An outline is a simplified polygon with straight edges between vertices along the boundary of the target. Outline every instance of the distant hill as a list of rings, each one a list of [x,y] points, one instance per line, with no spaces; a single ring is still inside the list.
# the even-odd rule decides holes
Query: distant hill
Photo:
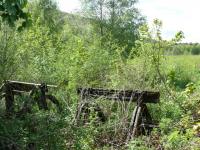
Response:
[[[61,12],[62,19],[74,29],[74,31],[79,32],[76,34],[83,34],[88,33],[92,26],[91,27],[91,22],[92,20],[88,18],[82,16],[78,14],[74,14],[63,12]]]

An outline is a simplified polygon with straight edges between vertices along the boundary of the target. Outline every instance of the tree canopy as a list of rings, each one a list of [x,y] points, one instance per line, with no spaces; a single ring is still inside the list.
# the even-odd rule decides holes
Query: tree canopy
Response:
[[[0,15],[3,19],[3,20],[8,22],[11,26],[14,26],[15,22],[20,19],[23,19],[22,26],[23,27],[27,26],[29,18],[29,14],[28,13],[25,9],[25,8],[27,4],[27,0],[1,0],[0,5]]]
[[[126,58],[127,57],[129,56],[130,52],[135,45],[135,41],[139,38],[138,30],[141,25],[145,23],[145,18],[143,17],[135,6],[137,2],[136,0],[82,0],[83,5],[83,9],[84,15],[85,13],[87,17],[92,19],[92,22],[97,33],[104,38],[105,38],[104,43],[109,38],[113,39],[113,40],[117,44],[122,47],[125,47],[125,51],[124,49],[123,54]]]

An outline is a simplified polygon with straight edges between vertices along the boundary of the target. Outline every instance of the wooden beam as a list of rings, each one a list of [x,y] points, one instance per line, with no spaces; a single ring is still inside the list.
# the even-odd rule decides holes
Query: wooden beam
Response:
[[[20,96],[25,93],[24,91],[12,90],[13,94],[16,95],[20,95]]]
[[[129,128],[127,135],[126,143],[128,143],[132,136],[132,134],[133,130],[136,117],[137,111],[138,111],[138,107],[137,106],[133,109],[135,110],[133,111],[130,123]]]
[[[41,86],[41,84],[37,84],[33,83],[23,82],[15,81],[7,80],[7,83],[9,83],[13,90],[20,91],[28,92],[37,87]],[[57,86],[53,85],[47,85],[47,87],[53,88],[57,88]]]
[[[86,98],[87,97],[99,98],[102,97],[111,100],[131,101],[136,102],[141,96],[142,94],[143,98],[143,102],[146,103],[157,103],[159,102],[160,94],[159,92],[143,91],[123,90],[104,89],[86,88],[78,88],[77,90],[78,94],[79,94]]]

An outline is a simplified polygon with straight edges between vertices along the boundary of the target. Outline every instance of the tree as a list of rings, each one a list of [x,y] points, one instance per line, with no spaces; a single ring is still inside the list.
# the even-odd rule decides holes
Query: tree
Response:
[[[200,45],[198,44],[196,45],[194,45],[191,49],[191,54],[195,55],[199,55],[200,53]]]
[[[10,27],[5,23],[0,22],[0,85],[3,80],[4,80],[12,78],[15,74],[18,68],[18,63],[17,65],[18,59],[18,53],[17,49],[19,40],[19,38],[17,38],[17,33],[15,29]]]
[[[58,9],[57,4],[54,0],[34,0],[36,1],[31,1],[31,3],[29,5],[30,13],[31,11],[33,21],[43,26],[45,25],[47,27],[53,32],[62,29],[62,25],[64,24],[64,18],[63,18],[61,13]]]
[[[30,21],[29,18],[29,14],[23,9],[25,8],[27,4],[27,0],[1,0],[0,3],[0,15],[3,19],[3,20],[8,22],[10,24],[8,25],[14,26],[15,22],[20,19],[24,20],[23,21],[21,25],[21,27],[23,27],[27,26],[29,21]]]
[[[134,46],[135,42],[138,38],[138,29],[140,25],[144,24],[145,20],[140,14],[138,10],[135,8],[136,0],[82,0],[84,13],[87,17],[91,18],[92,22],[94,25],[96,32],[100,34],[102,38],[103,37],[111,36],[112,40],[120,46],[125,48],[125,52],[124,50],[123,55],[128,56],[131,50]],[[104,41],[107,41],[107,37],[106,40]]]

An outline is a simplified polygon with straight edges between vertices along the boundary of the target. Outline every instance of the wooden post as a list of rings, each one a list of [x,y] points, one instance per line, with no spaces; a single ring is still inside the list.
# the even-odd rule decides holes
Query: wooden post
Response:
[[[132,137],[133,137],[137,134],[138,130],[139,120],[141,116],[141,107],[138,107],[138,111],[137,111],[134,124],[132,133]]]
[[[136,106],[134,109],[133,114],[132,112],[132,117],[130,123],[127,137],[126,142],[127,144],[128,142],[131,138],[133,129],[136,116],[138,107]]]
[[[138,134],[139,130],[139,126],[141,122],[142,112],[143,109],[142,109],[144,97],[146,96],[146,92],[145,91],[141,93],[140,97],[138,97],[137,102],[137,104],[133,112],[132,118],[130,124],[128,135],[126,141],[127,144],[128,142],[128,141],[132,139],[132,138]]]
[[[46,93],[45,95],[46,91],[48,91],[46,84],[42,83],[40,86],[40,93],[41,91],[40,95],[41,93],[40,97],[40,101],[42,108],[42,109],[47,110],[48,110],[46,99]]]
[[[141,121],[142,119],[141,124],[141,129],[142,127],[141,131],[143,135],[149,135],[152,130],[152,127],[149,127],[152,125],[153,121],[151,116],[149,112],[146,104],[142,104],[142,108]]]
[[[9,115],[13,114],[14,110],[14,95],[12,91],[12,87],[8,84],[10,83],[5,83],[5,99],[6,111],[6,115],[11,116]]]

